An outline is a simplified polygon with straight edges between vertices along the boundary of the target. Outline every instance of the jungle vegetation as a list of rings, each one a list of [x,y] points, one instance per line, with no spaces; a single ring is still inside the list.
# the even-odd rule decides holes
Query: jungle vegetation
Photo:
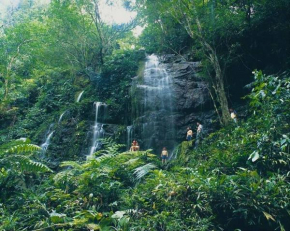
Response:
[[[98,0],[52,0],[49,4],[39,5],[40,1],[22,0],[16,8],[9,8],[1,20],[0,35],[0,230],[28,230],[175,230],[290,230],[290,189],[289,185],[290,145],[290,73],[290,1],[284,0],[123,0],[124,7],[139,14],[135,19],[125,24],[107,24],[102,20]],[[158,154],[149,150],[127,153],[122,142],[122,130],[130,122],[131,104],[130,88],[132,79],[142,71],[146,53],[166,54],[173,53],[188,61],[202,61],[202,77],[209,85],[221,128],[207,136],[195,150],[193,143],[180,140],[173,159],[166,166],[162,165]],[[86,159],[82,149],[88,145],[87,132],[94,115],[92,106],[95,101],[105,102],[108,106],[108,122],[120,125],[112,136],[103,140],[102,148],[93,154],[93,158]],[[243,105],[244,117],[239,119],[237,124],[231,121],[228,110],[233,101]],[[40,146],[51,125],[55,131],[46,153]],[[138,25],[145,26],[140,37],[134,37],[132,29]],[[82,101],[75,101],[83,90]],[[58,118],[63,113],[63,119]]]

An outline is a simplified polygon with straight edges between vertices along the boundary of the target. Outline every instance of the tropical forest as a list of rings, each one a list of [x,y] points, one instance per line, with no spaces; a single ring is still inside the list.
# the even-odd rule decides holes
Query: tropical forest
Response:
[[[290,230],[290,0],[0,0],[0,231],[285,231]]]

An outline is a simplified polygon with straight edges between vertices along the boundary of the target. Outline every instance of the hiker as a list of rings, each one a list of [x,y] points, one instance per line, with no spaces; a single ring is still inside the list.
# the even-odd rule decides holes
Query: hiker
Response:
[[[229,108],[230,114],[230,115],[232,119],[236,124],[237,122],[237,115],[236,111],[231,108],[230,110]]]
[[[202,138],[203,132],[203,125],[201,123],[197,122],[197,129],[196,136],[195,147],[197,147],[197,146],[202,139],[203,137]]]
[[[192,131],[190,127],[187,128],[187,133],[186,140],[188,141],[192,140],[193,131]]]
[[[165,163],[166,165],[166,161],[168,158],[168,152],[166,148],[164,146],[163,149],[161,153],[162,164],[164,164]]]
[[[138,142],[136,140],[135,151],[139,151],[140,149]]]
[[[139,145],[137,141],[135,140],[133,140],[130,150],[131,151],[139,151]]]

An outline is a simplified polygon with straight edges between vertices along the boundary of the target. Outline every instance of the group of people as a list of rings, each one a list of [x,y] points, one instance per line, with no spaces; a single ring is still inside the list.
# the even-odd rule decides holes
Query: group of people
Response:
[[[203,137],[203,125],[199,122],[197,122],[196,138],[195,146],[197,147],[198,143],[200,142]],[[186,139],[187,141],[191,141],[193,137],[193,132],[190,126],[189,128],[188,126],[187,130]]]
[[[164,146],[163,149],[161,153],[162,164],[166,163],[166,162],[168,158],[168,152],[166,148]],[[134,151],[139,151],[140,149],[140,147],[137,141],[135,140],[134,139],[132,143],[129,151],[131,152]]]
[[[203,138],[203,125],[199,122],[197,122],[196,137],[195,143],[195,147],[197,147],[200,142]],[[161,154],[162,164],[166,164],[168,157],[169,156],[166,147],[163,147]],[[134,139],[130,148],[130,151],[139,151],[140,149],[140,147],[137,141],[135,140]],[[187,141],[191,141],[193,138],[193,132],[190,126],[187,128],[186,139]],[[230,109],[230,116],[232,120],[236,123],[237,123],[237,112],[232,109]]]
[[[140,147],[137,141],[135,140],[134,139],[132,143],[129,151],[131,152],[132,151],[139,151],[140,149]]]
[[[196,136],[195,147],[197,147],[197,146],[202,139],[203,137],[203,125],[199,122],[197,122],[197,127]],[[234,123],[237,123],[237,115],[236,111],[231,108],[232,109],[229,109],[231,119],[232,119]],[[193,132],[189,126],[187,129],[186,141],[191,141],[193,137]]]

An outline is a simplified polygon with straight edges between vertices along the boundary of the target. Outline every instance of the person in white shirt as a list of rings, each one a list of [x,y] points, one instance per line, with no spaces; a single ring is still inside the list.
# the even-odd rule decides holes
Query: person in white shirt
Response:
[[[195,147],[197,147],[197,146],[201,140],[202,139],[203,129],[203,125],[201,123],[197,122],[197,131],[196,136]]]
[[[237,122],[237,114],[233,109],[229,109],[230,113],[230,115],[232,119],[236,124]]]

